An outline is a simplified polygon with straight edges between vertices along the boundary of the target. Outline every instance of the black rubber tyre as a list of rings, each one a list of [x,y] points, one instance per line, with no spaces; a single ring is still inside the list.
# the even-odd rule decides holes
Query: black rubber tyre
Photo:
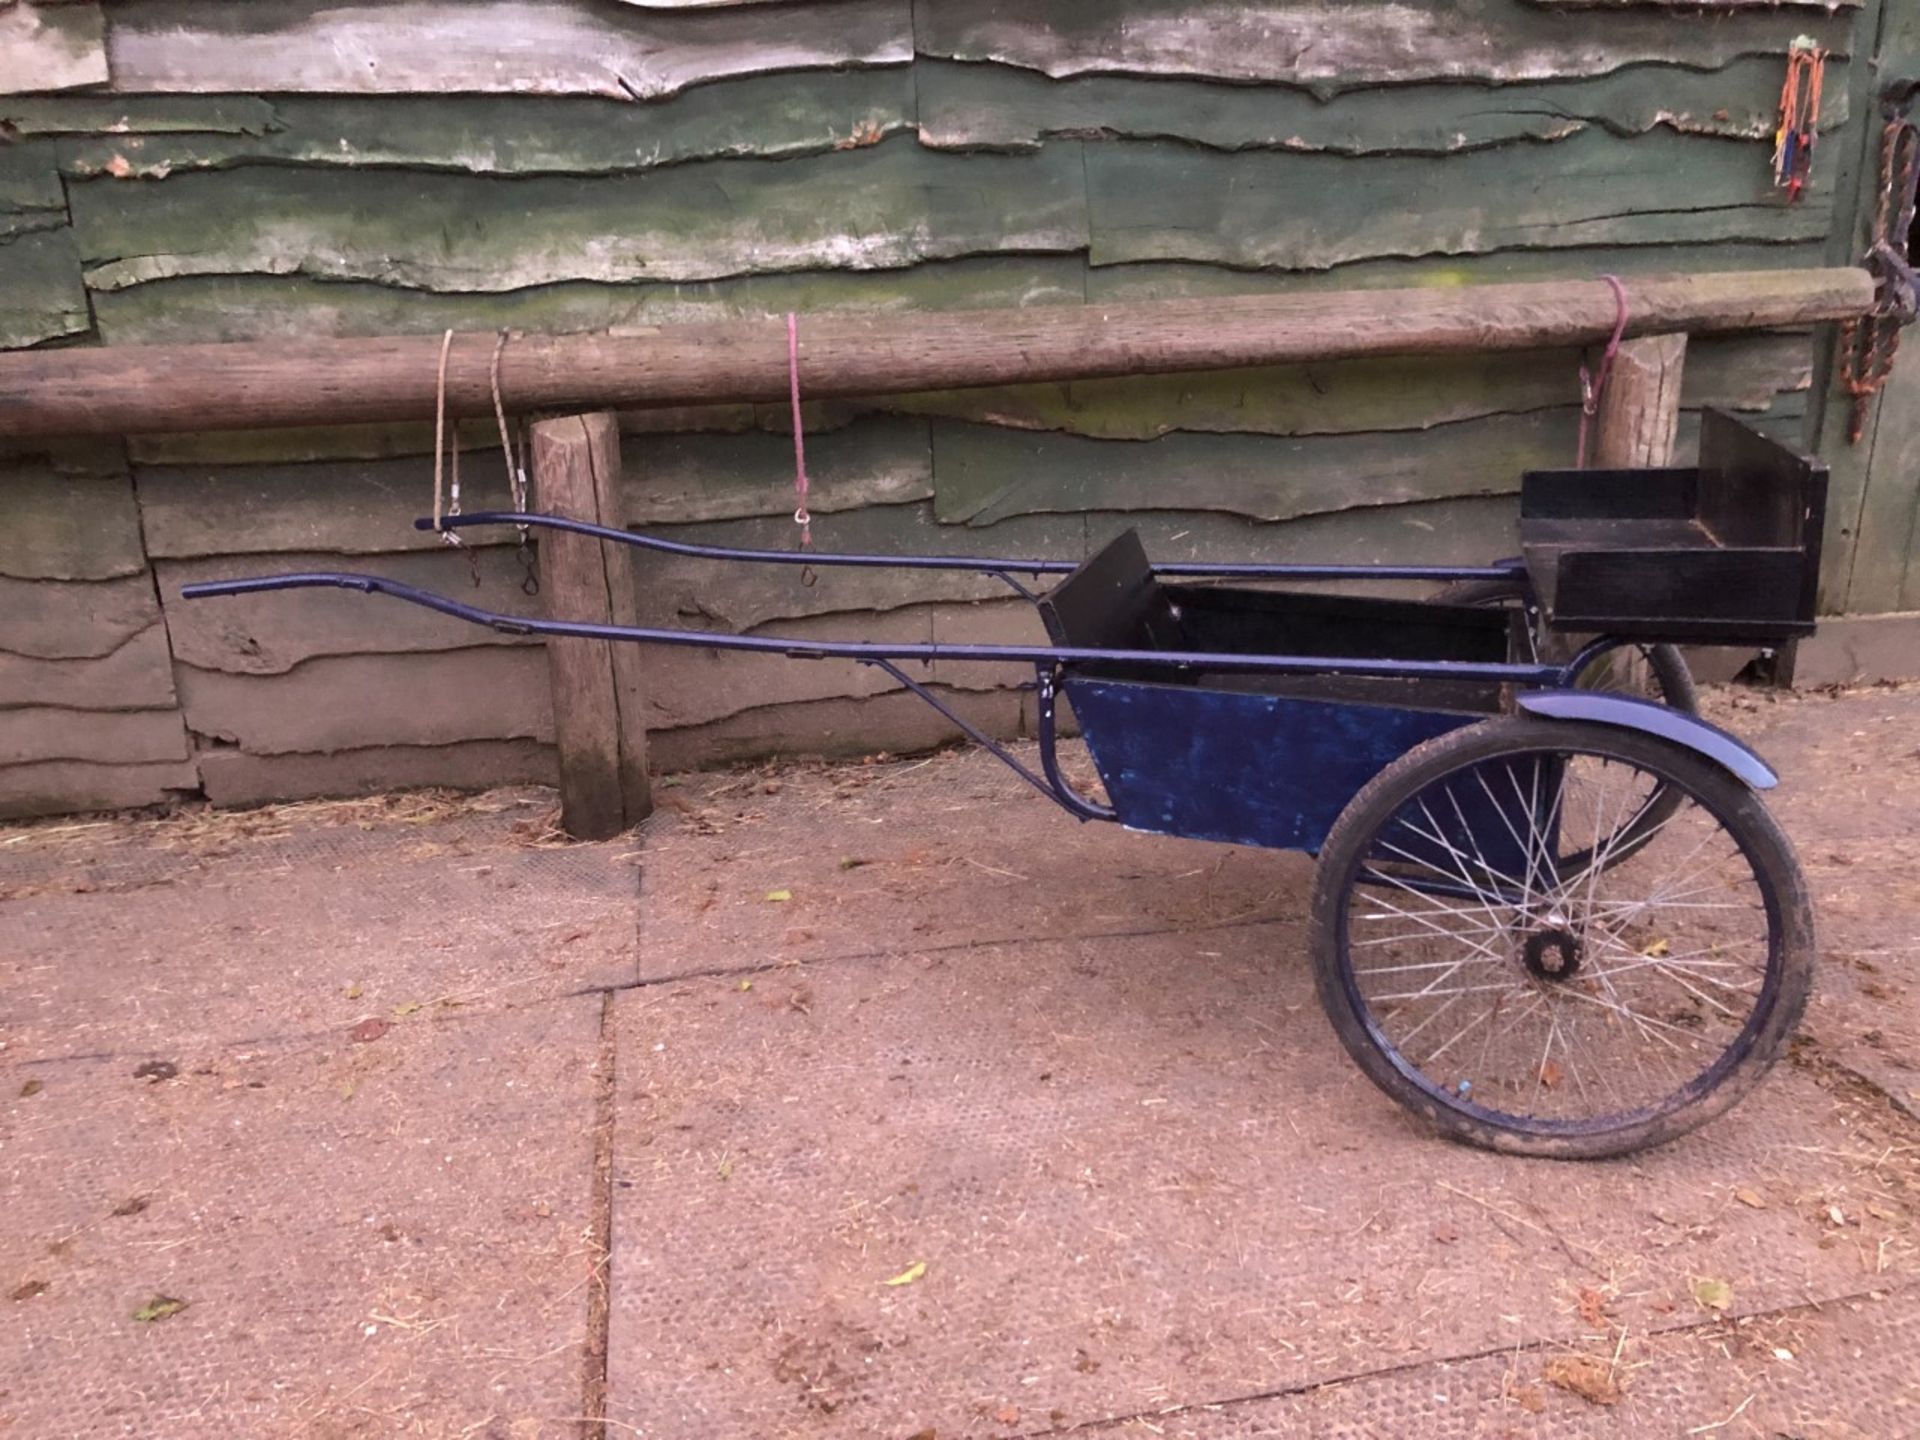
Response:
[[[1319,999],[1343,1045],[1376,1086],[1453,1139],[1500,1151],[1539,1157],[1592,1158],[1628,1153],[1675,1138],[1727,1110],[1753,1088],[1779,1055],[1807,1004],[1816,953],[1811,902],[1791,846],[1755,794],[1738,778],[1681,745],[1631,730],[1521,717],[1489,720],[1420,745],[1381,772],[1346,808],[1321,852],[1312,905],[1312,951]],[[1470,833],[1458,796],[1532,766],[1534,813],[1541,810],[1541,773],[1554,793],[1544,826],[1522,822],[1557,851],[1571,822],[1560,809],[1577,777],[1608,775],[1669,785],[1684,813],[1633,866],[1588,865],[1514,880],[1473,841],[1440,841],[1431,851],[1467,883],[1454,886],[1452,911],[1435,890],[1386,878],[1413,870],[1394,841],[1451,812]],[[1673,868],[1674,851],[1707,846],[1717,835],[1731,842],[1718,870]],[[1468,1005],[1418,1045],[1423,1003],[1437,1014],[1471,995]],[[1441,1038],[1477,1008],[1486,1010],[1484,1029]],[[1536,1074],[1528,1069],[1542,1033],[1547,1041]],[[1420,989],[1399,973],[1438,975]],[[1468,844],[1485,868],[1461,865]],[[1669,1093],[1658,1072],[1680,1075]],[[1416,897],[1403,907],[1393,886]],[[1404,963],[1437,952],[1440,962]]]
[[[1611,689],[1657,701],[1687,713],[1698,713],[1698,693],[1688,665],[1676,646],[1656,643],[1623,646],[1617,653],[1634,659],[1635,682],[1622,686],[1611,682],[1610,656],[1604,656],[1577,682],[1584,688]],[[1433,594],[1434,602],[1486,607],[1520,607],[1529,601],[1530,593],[1524,582],[1513,580],[1475,580],[1450,585]],[[1559,662],[1572,657],[1586,637],[1556,634],[1529,624],[1528,637],[1533,653],[1522,658]]]

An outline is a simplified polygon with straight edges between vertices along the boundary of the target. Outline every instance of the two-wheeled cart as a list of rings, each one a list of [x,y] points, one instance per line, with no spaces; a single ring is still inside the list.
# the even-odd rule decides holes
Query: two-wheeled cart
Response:
[[[592,624],[497,614],[374,575],[309,573],[189,585],[189,599],[323,585],[384,594],[500,631],[854,661],[887,671],[1072,815],[1143,831],[1315,853],[1312,952],[1320,1000],[1347,1050],[1380,1088],[1454,1137],[1514,1153],[1575,1157],[1624,1153],[1677,1135],[1733,1105],[1777,1057],[1807,1002],[1814,957],[1812,908],[1792,848],[1757,797],[1776,777],[1746,745],[1694,716],[1674,642],[1771,646],[1811,632],[1826,481],[1823,467],[1721,413],[1706,414],[1698,467],[1626,471],[1541,471],[1523,477],[1519,559],[1482,567],[1151,564],[1131,531],[1085,561],[747,551],[679,543],[537,514],[494,512],[447,518],[443,526],[529,524],[687,556],[744,562],[971,571],[998,577],[1038,606],[1050,644],[1009,646],[820,641]],[[1031,666],[1038,695],[1038,770],[970,725],[904,667],[938,659]],[[1456,588],[1425,601],[1268,588],[1274,583],[1357,579],[1443,581]],[[1081,794],[1060,770],[1058,708],[1069,703],[1106,794]],[[1623,656],[1653,677],[1655,699],[1604,689]],[[1025,582],[1062,577],[1043,593]]]

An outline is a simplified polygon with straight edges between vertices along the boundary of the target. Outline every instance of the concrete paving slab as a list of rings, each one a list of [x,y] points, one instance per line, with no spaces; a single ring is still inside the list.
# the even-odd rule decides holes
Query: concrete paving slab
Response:
[[[1920,1272],[1913,1239],[1914,1151],[1887,1110],[1786,1068],[1737,1111],[1682,1143],[1613,1165],[1530,1164],[1446,1144],[1419,1130],[1354,1071],[1315,1008],[1297,927],[1277,923],[1173,935],[1099,937],[804,966],[750,978],[688,978],[619,998],[609,1418],[654,1437],[1019,1434],[1328,1381],[1385,1367],[1660,1326],[1704,1314],[1693,1282],[1725,1280],[1737,1315],[1857,1292]]]
[[[888,765],[812,767],[725,777],[695,777],[661,792],[662,807],[645,835],[646,899],[640,942],[640,973],[651,978],[805,960],[1068,935],[1115,934],[1239,923],[1303,914],[1311,864],[1297,855],[1131,834],[1111,824],[1083,824],[1031,790],[986,753],[965,751]]]
[[[275,828],[260,836],[227,826],[180,865],[163,821],[141,846],[15,847],[9,862],[16,895],[0,904],[0,1039],[14,1060],[110,1054],[181,1059],[218,1046],[345,1030],[362,1020],[421,1010],[496,1009],[632,979],[638,876],[631,845],[528,847],[506,812],[456,812],[443,822]],[[92,877],[83,889],[62,883],[76,875]]]
[[[578,1434],[590,1288],[600,1253],[592,1222],[593,1121],[602,1000],[594,996],[437,1023],[414,1019],[369,1042],[285,1043],[227,1052],[166,1079],[137,1078],[125,1059],[8,1064],[0,1080],[0,1276],[12,1298],[0,1301],[0,1433],[9,1437],[398,1436],[560,1437]]]
[[[1642,1440],[1646,1437],[1803,1437],[1807,1440],[1883,1440],[1920,1434],[1920,1370],[1910,1362],[1920,1342],[1920,1292],[1910,1288],[1776,1313],[1736,1324],[1712,1322],[1575,1349],[1555,1347],[1398,1369],[1289,1394],[1168,1415],[1147,1416],[1092,1431],[1097,1435],[1156,1435],[1171,1440],[1258,1440],[1311,1436],[1321,1440],[1526,1440],[1547,1435],[1559,1440]]]

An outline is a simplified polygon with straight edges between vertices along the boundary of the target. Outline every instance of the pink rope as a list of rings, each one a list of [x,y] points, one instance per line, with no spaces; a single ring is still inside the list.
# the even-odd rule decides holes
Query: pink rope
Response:
[[[794,522],[801,527],[800,543],[803,548],[811,547],[810,513],[808,507],[810,483],[806,468],[804,432],[801,407],[797,318],[796,313],[788,312],[787,321],[791,417],[795,460],[795,491],[797,504],[794,513]]]
[[[1611,374],[1629,317],[1629,302],[1624,284],[1616,275],[1608,274],[1600,277],[1612,288],[1616,302],[1616,321],[1596,374],[1590,372],[1584,363],[1578,368],[1582,393],[1582,410],[1578,434],[1577,467],[1584,469],[1588,464],[1589,432]]]

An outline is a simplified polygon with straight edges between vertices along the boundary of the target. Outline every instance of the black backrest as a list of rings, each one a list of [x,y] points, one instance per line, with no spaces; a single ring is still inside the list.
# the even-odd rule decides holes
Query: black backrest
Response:
[[[1820,566],[1828,479],[1826,464],[1776,441],[1721,410],[1707,408],[1701,421],[1698,493],[1699,521],[1723,547],[1791,547],[1803,551],[1801,618],[1813,619]]]
[[[1093,649],[1176,650],[1183,649],[1180,628],[1169,598],[1155,578],[1136,531],[1128,529],[1090,558],[1041,600],[1038,608],[1052,641],[1058,645]]]

